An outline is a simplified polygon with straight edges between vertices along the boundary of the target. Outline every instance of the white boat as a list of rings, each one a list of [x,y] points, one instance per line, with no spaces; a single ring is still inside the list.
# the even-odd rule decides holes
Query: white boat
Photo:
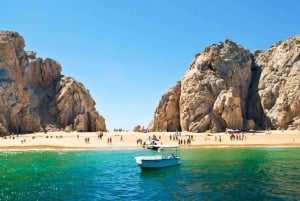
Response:
[[[181,164],[180,161],[180,157],[178,156],[179,152],[179,150],[178,146],[169,146],[163,145],[165,146],[160,146],[160,148],[158,150],[159,155],[143,156],[139,156],[135,157],[136,163],[140,166],[142,170],[151,169],[161,168],[179,165]]]
[[[162,146],[160,145],[159,144],[159,140],[156,138],[150,138],[144,143],[143,147],[147,149],[157,150]]]
[[[149,143],[151,144],[147,144],[143,147],[147,149],[157,150],[162,147],[162,145],[154,144],[153,144]]]

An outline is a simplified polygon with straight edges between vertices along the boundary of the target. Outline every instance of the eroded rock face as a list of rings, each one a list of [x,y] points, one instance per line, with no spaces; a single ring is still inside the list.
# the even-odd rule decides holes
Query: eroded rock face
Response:
[[[25,41],[18,33],[14,32],[0,31],[0,91],[1,95],[0,102],[0,119],[1,133],[13,132],[16,133],[23,133],[39,131],[59,130],[67,127],[79,131],[89,131],[106,130],[104,118],[95,110],[95,103],[90,95],[83,85],[71,78],[61,75],[61,67],[59,63],[51,59],[36,58],[36,53],[32,52],[24,52]]]
[[[299,35],[284,42],[277,43],[265,52],[261,51],[257,51],[252,54],[247,50],[233,42],[229,40],[207,47],[201,54],[197,54],[192,62],[189,69],[180,81],[181,85],[180,92],[177,96],[178,104],[174,101],[173,105],[178,105],[178,107],[173,107],[171,112],[167,109],[168,97],[172,89],[163,96],[155,112],[154,117],[149,126],[150,130],[155,131],[165,130],[174,131],[174,127],[168,127],[166,122],[171,121],[166,119],[167,113],[179,114],[180,118],[173,118],[173,125],[179,125],[180,130],[195,132],[203,132],[207,130],[211,130],[216,132],[223,131],[227,128],[246,130],[255,128],[264,129],[269,127],[276,128],[294,128],[300,124],[300,97],[299,93],[300,81],[300,61]]]
[[[25,69],[29,64],[26,53],[23,49],[25,45],[24,40],[18,33],[12,32],[6,32],[0,31],[0,91],[1,95],[0,102],[0,123],[2,128],[0,133],[6,133],[12,129],[12,131],[17,131],[22,130],[30,132],[40,129],[40,121],[39,117],[31,115],[30,100],[26,92],[24,84],[24,76],[23,76]]]
[[[92,131],[105,130],[105,122],[103,117],[99,115],[95,108],[95,104],[94,100],[90,97],[89,92],[85,89],[83,85],[77,82],[72,78],[68,77],[64,77],[59,80],[56,86],[56,91],[58,92],[56,95],[56,104],[57,114],[55,115],[59,124],[66,125],[74,124],[73,128],[78,131]]]
[[[245,104],[248,93],[248,89],[251,79],[251,71],[252,61],[250,52],[230,40],[226,40],[225,42],[213,45],[205,49],[203,53],[196,55],[189,69],[182,79],[180,101],[180,123],[183,130],[195,132],[203,132],[210,129],[217,131],[223,130],[227,127],[232,127],[240,129],[243,127],[243,118],[245,115]]]
[[[60,79],[62,70],[60,64],[55,61],[51,59],[47,59],[38,58],[34,59],[29,59],[30,62],[28,67],[25,70],[25,85],[28,86],[38,88],[44,87],[48,87],[49,86],[55,82]]]
[[[285,41],[274,44],[268,51],[259,53],[255,58],[257,65],[261,67],[262,69],[258,87],[258,92],[264,113],[269,121],[265,124],[270,127],[289,129],[297,128],[300,122],[300,49],[300,35],[298,35]]]
[[[155,112],[155,116],[150,124],[148,129],[151,131],[170,131],[181,130],[179,122],[180,122],[179,105],[180,94],[181,86],[181,82],[177,82],[177,84],[173,87],[164,95],[163,95]]]

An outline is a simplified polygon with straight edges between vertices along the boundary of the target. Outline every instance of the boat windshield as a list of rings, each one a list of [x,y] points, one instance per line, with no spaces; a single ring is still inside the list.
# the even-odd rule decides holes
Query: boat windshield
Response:
[[[164,147],[160,147],[158,150],[158,153],[159,151],[162,155],[166,156],[170,156],[177,157],[179,156],[179,148],[177,147],[172,147],[162,146]]]

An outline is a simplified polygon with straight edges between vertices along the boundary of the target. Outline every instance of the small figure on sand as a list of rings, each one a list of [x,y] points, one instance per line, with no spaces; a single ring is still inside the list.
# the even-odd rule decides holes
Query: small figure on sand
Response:
[[[85,139],[85,143],[88,144],[89,144],[90,140],[90,138],[86,137]]]
[[[107,143],[110,144],[112,143],[112,138],[110,137],[108,138],[107,139]]]

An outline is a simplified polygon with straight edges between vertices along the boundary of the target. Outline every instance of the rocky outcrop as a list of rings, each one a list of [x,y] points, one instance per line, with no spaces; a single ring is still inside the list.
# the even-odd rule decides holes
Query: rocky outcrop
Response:
[[[59,124],[64,125],[68,125],[73,124],[74,129],[78,131],[91,131],[106,130],[104,118],[98,114],[98,113],[95,109],[95,104],[94,100],[90,97],[89,92],[85,89],[83,85],[77,82],[73,79],[69,77],[62,77],[59,81],[56,86],[56,91],[58,92],[56,95],[56,101],[55,108],[53,108],[53,111],[56,111],[55,117],[56,117]]]
[[[59,63],[51,59],[37,58],[35,52],[28,52],[24,51],[25,43],[23,38],[17,32],[12,32],[0,31],[0,90],[1,94],[0,103],[0,121],[1,133],[9,132],[22,133],[41,131],[61,130],[67,127],[77,131],[89,131],[106,130],[105,121],[103,117],[95,110],[95,103],[89,93],[82,84],[71,78],[61,74],[62,69]]]
[[[181,86],[181,82],[177,82],[177,84],[173,87],[164,95],[163,95],[155,112],[155,115],[152,121],[149,126],[149,129],[153,131],[153,130],[158,131],[167,131],[180,130],[180,126],[179,121],[180,123],[179,104]]]
[[[285,129],[292,129],[297,128],[300,124],[300,47],[300,35],[299,35],[285,41],[281,41],[274,44],[268,51],[257,53],[255,60],[256,64],[262,68],[258,86],[258,92],[262,108],[267,120],[264,124],[270,127]]]
[[[203,132],[207,130],[211,130],[216,132],[223,131],[227,128],[246,130],[257,128],[294,128],[300,124],[299,115],[299,86],[299,61],[300,57],[299,52],[299,35],[284,42],[280,42],[271,47],[267,52],[257,51],[252,54],[247,50],[241,46],[229,40],[207,47],[201,54],[197,54],[192,62],[189,69],[180,81],[180,87],[175,94],[173,88],[164,95],[163,95],[155,112],[154,117],[149,126],[149,130],[154,131],[159,131],[163,130],[172,131],[179,130],[195,132]],[[170,96],[177,98],[172,98],[173,101],[168,100]],[[174,107],[169,107],[170,103]]]

